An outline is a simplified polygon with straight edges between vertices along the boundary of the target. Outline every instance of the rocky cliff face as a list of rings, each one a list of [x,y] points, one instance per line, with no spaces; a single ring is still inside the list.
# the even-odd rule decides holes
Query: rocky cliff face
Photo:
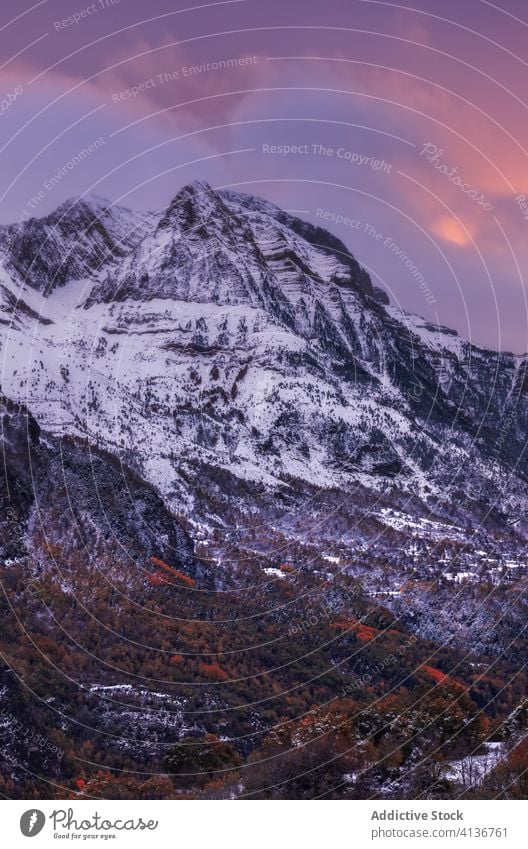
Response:
[[[468,526],[506,534],[505,558],[521,545],[526,526],[528,461],[524,450],[528,429],[528,386],[525,357],[483,350],[464,342],[453,332],[392,308],[374,287],[348,248],[334,237],[257,198],[229,191],[215,192],[204,182],[184,186],[162,215],[136,214],[97,198],[68,202],[47,218],[3,228],[0,234],[0,274],[4,293],[3,388],[6,396],[27,406],[44,433],[83,440],[123,462],[159,494],[167,508],[193,524],[198,538],[234,523],[232,544],[243,543],[247,524],[261,511],[299,542],[294,525],[311,515],[326,493],[339,501],[343,525],[325,543],[343,548],[348,559],[356,558],[360,522],[380,523],[383,540],[396,531],[421,542],[423,553],[405,557],[418,569],[431,566],[439,536],[473,553],[467,534]],[[470,553],[475,570],[465,563],[451,572],[482,574],[486,557]],[[381,546],[388,563],[406,548],[401,541]],[[402,562],[394,564],[394,573],[402,583]],[[399,517],[396,530],[389,519],[394,509]],[[426,518],[440,523],[432,535]]]
[[[349,487],[358,481],[377,490],[393,480],[401,490],[442,499],[460,488],[488,499],[500,493],[505,480],[513,511],[523,512],[526,466],[523,449],[528,427],[526,358],[477,349],[450,331],[389,307],[373,289],[368,276],[345,246],[328,233],[289,216],[265,201],[233,192],[216,192],[200,181],[183,188],[161,216],[139,215],[94,198],[66,203],[48,218],[4,228],[0,236],[4,298],[4,390],[12,399],[26,401],[44,430],[85,436],[119,455],[127,455],[168,501],[183,496],[185,467],[211,461],[243,478],[274,487],[299,479],[326,486]]]
[[[70,280],[79,280],[96,274],[107,266],[123,259],[143,237],[157,216],[147,213],[138,213],[124,208],[114,207],[106,200],[95,195],[89,195],[83,198],[72,198],[60,206],[51,214],[41,219],[34,219],[0,228],[0,246],[5,262],[4,268],[19,283],[23,282],[47,295]]]

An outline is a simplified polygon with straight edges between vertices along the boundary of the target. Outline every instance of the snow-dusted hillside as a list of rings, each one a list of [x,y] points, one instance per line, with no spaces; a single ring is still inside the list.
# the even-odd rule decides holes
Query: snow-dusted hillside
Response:
[[[193,517],[193,479],[203,464],[225,470],[240,479],[273,489],[296,482],[351,491],[356,482],[377,492],[389,489],[447,501],[460,488],[474,498],[523,512],[526,494],[522,448],[528,429],[524,357],[481,350],[462,341],[452,332],[386,306],[349,250],[334,237],[256,198],[232,192],[218,192],[198,181],[183,188],[162,215],[135,213],[95,197],[70,201],[46,218],[0,229],[0,282],[2,298],[2,388],[7,397],[25,403],[45,432],[79,435],[127,460],[174,506]]]

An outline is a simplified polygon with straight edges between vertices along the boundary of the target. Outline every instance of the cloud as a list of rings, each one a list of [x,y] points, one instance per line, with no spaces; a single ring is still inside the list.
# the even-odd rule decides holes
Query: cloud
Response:
[[[454,217],[446,215],[438,217],[432,224],[431,231],[444,240],[453,244],[463,247],[471,243],[471,235],[460,224]]]

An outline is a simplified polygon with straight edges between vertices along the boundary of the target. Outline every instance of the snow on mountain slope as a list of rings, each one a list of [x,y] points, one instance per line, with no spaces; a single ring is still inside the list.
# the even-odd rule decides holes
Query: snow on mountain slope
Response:
[[[353,255],[333,236],[291,217],[267,202],[233,192],[217,193],[199,181],[183,188],[161,216],[131,212],[97,198],[67,202],[49,217],[0,229],[0,284],[3,295],[2,390],[9,397],[25,403],[45,431],[78,434],[126,459],[172,503],[192,515],[193,489],[188,480],[205,463],[273,489],[296,481],[350,490],[356,481],[377,491],[393,486],[405,492],[448,497],[455,487],[466,487],[468,475],[479,493],[498,492],[528,435],[525,358],[479,350],[448,331],[383,305]],[[525,505],[525,459],[509,478],[508,500]],[[509,421],[508,439],[499,440],[498,422]]]
[[[95,273],[123,257],[140,241],[156,219],[155,214],[138,212],[114,205],[96,195],[88,195],[81,198],[71,198],[46,217],[0,227],[0,267],[18,282],[26,284],[47,294],[70,280],[78,280]]]

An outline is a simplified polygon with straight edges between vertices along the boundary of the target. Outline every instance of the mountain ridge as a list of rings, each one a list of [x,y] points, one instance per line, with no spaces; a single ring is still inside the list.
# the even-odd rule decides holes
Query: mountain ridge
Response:
[[[333,486],[367,478],[377,488],[384,477],[400,479],[405,490],[439,491],[471,450],[481,489],[489,471],[498,478],[520,456],[520,473],[513,476],[512,497],[521,499],[528,470],[521,449],[528,430],[526,356],[480,350],[448,330],[395,309],[376,296],[367,273],[339,240],[261,200],[228,190],[218,193],[201,180],[183,187],[162,215],[134,213],[100,199],[67,202],[41,221],[44,259],[36,251],[35,223],[15,226],[18,239],[10,242],[0,230],[0,260],[5,314],[12,318],[11,358],[19,357],[21,346],[28,365],[14,375],[7,372],[6,395],[27,402],[42,426],[103,441],[109,449],[137,454],[146,476],[170,498],[171,461],[157,448],[164,471],[155,475],[147,469],[156,461],[132,439],[131,424],[120,425],[130,414],[140,432],[147,433],[155,410],[160,444],[174,444],[173,456],[190,454],[196,463],[207,461],[213,447],[220,466],[238,467],[248,479],[287,481],[291,476]],[[511,423],[507,441],[496,427],[501,417]],[[438,474],[430,460],[434,453],[445,469]]]

